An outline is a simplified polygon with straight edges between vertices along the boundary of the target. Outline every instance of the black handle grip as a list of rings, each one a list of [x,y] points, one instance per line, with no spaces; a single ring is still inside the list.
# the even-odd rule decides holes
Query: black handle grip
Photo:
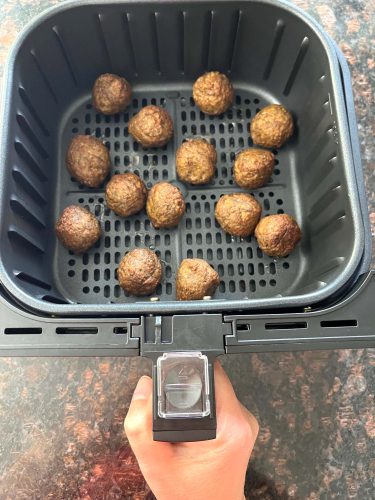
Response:
[[[213,364],[216,357],[225,353],[224,341],[226,336],[231,333],[231,325],[223,322],[222,314],[197,314],[160,317],[146,317],[139,326],[141,354],[152,359],[153,365],[154,398],[153,415],[153,431],[155,440],[175,442],[207,440],[216,438],[216,419]],[[190,408],[177,408],[178,417],[174,416],[176,412],[176,407],[171,400],[167,401],[169,386],[166,391],[166,385],[171,383],[171,379],[167,377],[171,366],[174,374],[173,383],[179,383],[177,389],[188,389],[192,381],[183,378],[186,374],[184,370],[185,365],[192,366],[184,357],[189,355],[206,364],[206,378],[201,387],[200,399],[196,396]],[[198,377],[204,370],[198,364],[193,366],[193,373],[187,373],[192,377]],[[166,371],[163,371],[160,365],[168,359],[173,361],[171,365],[165,364]],[[182,379],[176,378],[179,360],[180,364]],[[209,411],[204,411],[208,408],[204,404],[204,396],[207,395]],[[175,360],[176,366],[172,365]],[[198,383],[196,378],[193,382]]]

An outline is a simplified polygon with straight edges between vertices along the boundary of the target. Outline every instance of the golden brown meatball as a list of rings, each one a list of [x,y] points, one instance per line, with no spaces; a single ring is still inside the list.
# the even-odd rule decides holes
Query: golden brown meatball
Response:
[[[126,108],[131,101],[132,93],[132,88],[126,79],[114,74],[107,73],[99,76],[95,82],[92,91],[92,102],[94,107],[100,112],[107,115],[118,113]]]
[[[152,105],[150,105],[143,108],[134,116],[130,120],[128,129],[133,138],[143,146],[147,148],[152,147],[160,147],[166,144],[173,137],[173,123],[171,118],[167,111],[164,108]]]
[[[181,144],[176,153],[176,168],[178,177],[181,181],[195,185],[205,184],[211,181],[214,177],[217,158],[215,147],[203,139],[191,139]]]
[[[290,216],[286,214],[269,215],[261,219],[255,230],[255,234],[259,246],[264,253],[270,256],[279,257],[283,257],[289,254],[295,247],[300,240],[302,234],[300,228],[295,220]]]
[[[231,106],[234,96],[233,86],[227,76],[217,71],[212,71],[204,74],[196,80],[193,86],[193,96],[195,103],[200,109],[203,112],[210,115],[218,115],[223,113]]]
[[[293,120],[292,116],[286,108],[281,105],[274,104],[265,107],[253,118],[251,125],[250,134],[254,144],[269,148],[279,148],[292,136],[294,129]]]
[[[77,254],[85,252],[94,245],[101,235],[101,229],[98,220],[86,209],[76,205],[72,205],[65,208],[56,224],[55,230],[58,238],[65,247]]]
[[[215,210],[215,216],[223,230],[234,236],[243,237],[251,236],[260,218],[261,212],[261,206],[252,195],[243,193],[235,193],[222,196],[217,203]]]
[[[106,186],[106,190],[105,193],[107,206],[119,216],[126,217],[137,213],[145,207],[147,196],[147,190],[142,180],[138,176],[133,173],[128,172],[123,174],[117,174],[113,176]]]
[[[154,252],[146,248],[137,248],[125,255],[120,263],[117,273],[120,286],[126,291],[136,296],[142,296],[151,294],[156,288],[160,282],[162,277],[162,267],[159,259]]]
[[[272,175],[275,162],[274,156],[271,152],[264,150],[251,148],[241,151],[236,158],[234,164],[234,178],[237,184],[242,187],[248,189],[255,189],[264,186],[268,181]]]
[[[177,300],[200,300],[204,297],[214,295],[216,289],[220,283],[219,275],[205,260],[199,259],[184,259],[181,264],[177,272],[176,281],[176,294]]]
[[[66,165],[68,170],[72,176],[81,183],[92,188],[98,188],[109,174],[111,164],[110,157],[108,150],[100,140],[94,137],[87,135],[75,135],[69,146],[66,157]]]
[[[182,194],[179,188],[167,182],[162,182],[156,184],[150,189],[146,206],[147,214],[155,228],[171,228],[177,226],[185,211],[185,202]]]

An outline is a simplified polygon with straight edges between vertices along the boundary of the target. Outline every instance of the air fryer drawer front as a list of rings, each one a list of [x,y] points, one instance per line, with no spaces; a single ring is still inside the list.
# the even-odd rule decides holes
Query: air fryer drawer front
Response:
[[[375,286],[375,271],[367,274],[341,302],[326,309],[307,308],[305,312],[290,314],[236,314],[224,316],[220,314],[181,315],[132,318],[95,318],[79,319],[57,318],[41,318],[22,311],[0,296],[0,316],[2,320],[0,331],[0,355],[38,356],[136,356],[141,355],[151,358],[153,365],[154,397],[153,425],[154,439],[165,441],[190,441],[212,439],[216,436],[216,425],[213,365],[215,358],[221,354],[253,352],[375,347],[375,310],[374,306]],[[160,362],[166,359],[170,362],[165,365]]]

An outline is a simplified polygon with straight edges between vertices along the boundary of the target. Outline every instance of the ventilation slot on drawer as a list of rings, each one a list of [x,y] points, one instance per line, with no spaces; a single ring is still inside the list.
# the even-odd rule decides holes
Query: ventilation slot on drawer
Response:
[[[249,324],[237,324],[236,327],[237,332],[247,332],[251,330],[251,325]]]
[[[115,327],[113,330],[114,333],[117,334],[126,334],[128,333],[128,329],[127,326],[123,326],[125,327]]]
[[[306,329],[307,327],[307,322],[287,322],[283,323],[266,323],[265,325],[265,329],[268,330],[280,330],[301,329]]]
[[[85,334],[83,335],[90,334],[97,334],[98,332],[98,328],[92,327],[58,327],[60,328],[56,328],[56,333],[59,334]]]
[[[42,328],[5,328],[4,333],[7,335],[12,335],[31,334],[41,334],[42,332]]]
[[[321,327],[326,328],[338,328],[353,327],[357,327],[358,325],[358,321],[356,320],[332,320],[330,321],[321,321],[320,323]]]

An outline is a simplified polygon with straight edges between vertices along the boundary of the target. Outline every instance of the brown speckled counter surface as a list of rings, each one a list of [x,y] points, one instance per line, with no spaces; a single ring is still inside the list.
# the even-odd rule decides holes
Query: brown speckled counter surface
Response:
[[[375,488],[375,409],[374,398],[375,376],[375,350],[342,350],[336,351],[234,355],[222,359],[241,401],[259,418],[261,429],[249,470],[247,485],[247,498],[272,499],[373,499]],[[138,358],[107,358],[15,359],[2,358],[0,364],[0,499],[103,499],[152,498],[123,435],[123,422],[135,384],[141,375],[149,371],[148,361]],[[375,235],[374,103],[373,99],[375,62],[374,49],[375,0],[333,0],[329,1],[295,0],[297,4],[318,20],[341,47],[351,67],[372,229]],[[11,44],[20,30],[34,15],[59,2],[55,0],[2,0],[0,14],[0,63],[2,67]]]

